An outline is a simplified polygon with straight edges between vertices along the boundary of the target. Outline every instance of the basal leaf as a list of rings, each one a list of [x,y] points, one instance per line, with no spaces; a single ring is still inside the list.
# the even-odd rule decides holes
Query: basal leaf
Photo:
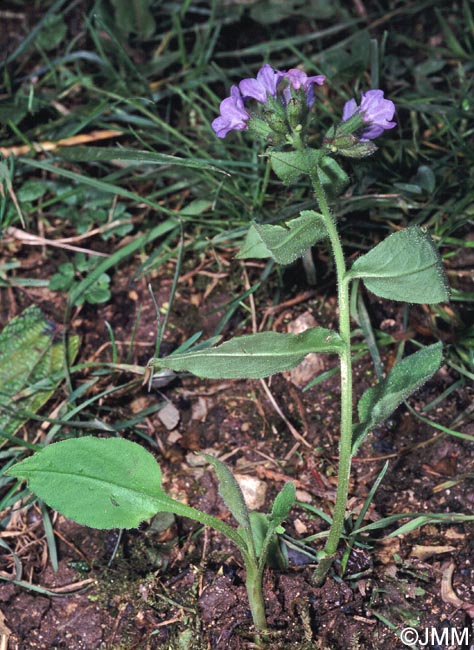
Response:
[[[31,490],[50,506],[67,517],[81,524],[99,529],[114,528],[134,528],[161,510],[174,511],[168,507],[170,500],[161,489],[161,470],[153,456],[138,444],[119,438],[102,439],[91,437],[85,437],[52,444],[7,470],[8,475],[27,480]]]
[[[362,278],[367,288],[380,297],[400,301],[424,304],[432,304],[445,301],[449,299],[448,284],[437,248],[428,233],[416,226],[392,234],[369,252],[356,260],[347,276],[351,278]]]
[[[272,524],[276,525],[284,521],[287,517],[295,501],[296,497],[295,487],[292,482],[287,482],[275,498],[272,508],[271,513]]]
[[[303,255],[307,249],[314,245],[317,241],[325,237],[327,232],[323,221],[322,215],[312,210],[307,210],[301,212],[299,217],[286,222],[285,226],[253,223],[253,225],[261,240],[266,249],[270,252],[270,256],[278,263],[284,265],[290,264]]]
[[[45,318],[40,309],[34,306],[29,308],[8,323],[0,334],[0,430],[12,435],[17,431],[20,426],[46,402],[64,377],[65,363],[64,352],[64,341],[61,330],[57,324]],[[75,358],[79,344],[79,336],[70,336],[68,342],[69,362]]]
[[[373,387],[368,389],[362,396],[358,404],[358,412],[360,423],[354,428],[353,447],[353,453],[355,453],[363,440],[370,431],[389,417],[401,403],[433,376],[440,366],[442,361],[442,343],[437,343],[426,347],[403,359],[394,365],[385,379]]]
[[[227,379],[260,378],[291,369],[298,365],[306,355],[312,352],[336,353],[340,350],[342,343],[338,333],[327,329],[318,327],[309,329],[299,335],[271,332],[264,332],[235,338],[216,347],[212,348],[172,355],[159,359],[152,359],[148,365],[160,368],[168,368],[175,371],[188,371],[200,377],[215,379]]]
[[[212,465],[216,473],[219,483],[219,493],[225,503],[238,523],[242,526],[244,530],[250,531],[249,510],[245,502],[242,491],[237,481],[228,467],[221,461],[215,457],[205,453],[200,454],[205,457],[208,462]]]

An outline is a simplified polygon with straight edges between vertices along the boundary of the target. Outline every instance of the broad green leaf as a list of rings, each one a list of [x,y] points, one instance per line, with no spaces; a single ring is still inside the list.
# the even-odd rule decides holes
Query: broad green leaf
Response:
[[[300,257],[312,246],[318,241],[326,236],[326,229],[324,224],[322,215],[312,210],[307,210],[301,212],[299,217],[286,222],[285,227],[280,225],[259,224],[255,223],[253,225],[265,247],[269,250],[272,258],[278,263],[284,265],[290,264]]]
[[[442,361],[442,343],[437,343],[426,347],[403,359],[394,365],[385,379],[375,386],[368,389],[362,396],[358,404],[358,412],[360,423],[354,428],[353,449],[354,454],[363,440],[370,431],[389,417],[401,403],[433,376],[440,366]]]
[[[161,510],[168,510],[160,501],[161,497],[167,504],[170,500],[161,489],[161,471],[153,456],[138,444],[119,438],[102,439],[91,437],[84,437],[52,444],[9,469],[8,475],[28,480],[30,489],[50,506],[67,517],[81,524],[100,529],[137,527],[142,521],[151,517]]]
[[[309,174],[316,173],[317,166],[322,154],[321,151],[314,149],[303,149],[305,150],[284,152],[280,151],[272,151],[270,154],[270,160],[272,168],[275,173],[285,184],[289,185],[293,183],[303,174]]]
[[[246,259],[250,258],[259,259],[272,257],[272,254],[262,240],[254,224],[251,224],[239,252],[236,256],[239,259]]]
[[[215,457],[205,453],[202,454],[215,470],[219,483],[219,493],[225,503],[238,523],[247,531],[250,529],[249,510],[245,502],[242,491],[237,481],[228,467],[221,461]]]
[[[65,357],[64,342],[61,329],[57,324],[45,318],[40,309],[34,306],[27,309],[20,315],[9,322],[0,334],[0,430],[11,435],[48,400],[64,377],[65,367]],[[79,336],[70,336],[68,340],[69,362],[75,358],[79,344]]]
[[[309,329],[299,335],[291,334],[267,332],[237,337],[216,347],[202,350],[170,355],[164,358],[150,360],[149,365],[160,368],[168,368],[175,371],[188,371],[200,377],[215,379],[227,379],[260,378],[291,369],[298,365],[306,355],[312,352],[336,353],[341,349],[342,341],[336,332],[320,327]]]
[[[449,299],[448,284],[437,248],[428,233],[417,226],[413,226],[389,236],[368,253],[360,257],[355,261],[347,275],[350,278],[361,278],[368,289],[378,296],[393,300],[423,304],[432,304],[445,301]]]
[[[272,508],[271,513],[272,524],[276,525],[284,521],[287,517],[295,501],[296,497],[295,487],[292,482],[287,482],[275,498]]]

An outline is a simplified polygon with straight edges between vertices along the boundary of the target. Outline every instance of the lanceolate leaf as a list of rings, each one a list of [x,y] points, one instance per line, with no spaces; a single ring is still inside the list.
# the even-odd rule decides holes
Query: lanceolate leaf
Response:
[[[271,517],[273,525],[278,525],[286,519],[295,501],[296,497],[295,487],[292,482],[288,482],[284,486],[280,492],[279,492],[274,501],[271,513]]]
[[[373,387],[368,389],[362,396],[358,404],[358,412],[360,423],[354,428],[353,449],[354,454],[363,440],[370,431],[389,417],[401,403],[426,382],[440,367],[442,360],[442,346],[440,342],[426,347],[396,363],[392,368],[385,379]]]
[[[237,481],[230,470],[223,462],[211,455],[204,453],[202,454],[213,467],[216,473],[219,483],[219,493],[225,503],[238,523],[242,526],[244,530],[249,531],[250,527],[249,511],[244,499],[242,491]]]
[[[149,365],[160,368],[168,368],[175,371],[188,371],[200,377],[226,379],[261,378],[296,367],[306,355],[312,352],[338,353],[342,344],[340,337],[336,332],[323,328],[311,328],[298,335],[272,332],[266,332],[238,337],[213,348],[173,355],[160,359],[152,359]]]
[[[0,333],[0,430],[11,435],[15,433],[20,426],[48,400],[65,375],[65,357],[64,340],[59,325],[45,318],[39,308],[33,306],[27,309],[19,316],[11,320]],[[69,362],[73,360],[78,352],[79,337],[70,335],[68,343]]]
[[[425,304],[433,304],[448,300],[449,296],[447,281],[437,249],[429,234],[417,226],[392,234],[368,253],[358,258],[347,275],[351,278],[361,277],[369,290],[381,297],[401,301]]]
[[[290,264],[303,255],[307,249],[314,245],[317,241],[325,237],[327,232],[322,219],[322,215],[312,210],[307,210],[301,212],[299,217],[286,222],[285,226],[253,223],[253,226],[257,232],[262,242],[269,252],[271,257],[278,263],[284,265]]]

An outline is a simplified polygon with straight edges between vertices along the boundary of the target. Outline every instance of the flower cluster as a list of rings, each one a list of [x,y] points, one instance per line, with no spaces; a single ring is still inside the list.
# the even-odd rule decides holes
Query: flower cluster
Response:
[[[283,106],[287,105],[292,97],[292,90],[304,93],[306,103],[308,108],[312,106],[315,100],[314,91],[314,84],[322,85],[325,79],[323,75],[310,76],[298,69],[291,69],[285,72],[274,70],[269,64],[265,64],[259,71],[256,78],[248,78],[241,81],[238,86],[232,86],[230,96],[222,101],[220,105],[220,115],[212,123],[212,127],[218,137],[223,138],[232,130],[245,130],[248,126],[247,122],[252,117],[245,107],[244,100],[253,99],[260,103],[265,105],[270,101],[277,98],[277,93],[281,88],[280,99]],[[283,85],[285,79],[287,83]]]
[[[230,131],[252,128],[258,135],[266,137],[270,136],[273,144],[290,144],[296,140],[301,143],[300,134],[304,127],[309,110],[315,101],[314,85],[322,85],[325,79],[323,75],[308,76],[305,72],[296,68],[285,71],[276,70],[266,63],[258,72],[256,78],[247,78],[231,88],[230,96],[223,100],[220,105],[220,115],[212,123],[212,127],[219,138],[225,138]],[[359,107],[354,98],[346,103],[343,110],[342,122],[329,130],[324,139],[324,150],[346,156],[360,158],[372,153],[378,148],[370,141],[380,136],[386,130],[396,126],[396,122],[392,121],[395,111],[394,103],[386,99],[382,90],[375,89],[362,93]],[[263,108],[259,113],[249,110],[246,104],[249,100],[253,100]]]

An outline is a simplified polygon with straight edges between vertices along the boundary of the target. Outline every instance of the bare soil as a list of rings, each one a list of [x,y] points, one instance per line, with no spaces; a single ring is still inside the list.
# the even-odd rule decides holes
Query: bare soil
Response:
[[[59,571],[52,570],[40,512],[36,506],[15,511],[2,536],[23,566],[24,587],[9,580],[15,569],[13,554],[2,548],[0,559],[0,609],[5,618],[2,626],[11,650],[62,648],[95,650],[142,649],[249,649],[255,647],[241,558],[224,538],[187,520],[158,516],[135,531],[93,531],[52,514],[59,555]],[[217,493],[215,475],[196,460],[195,451],[213,449],[239,474],[259,479],[266,509],[285,480],[295,480],[299,500],[286,523],[286,534],[297,541],[327,529],[326,523],[305,508],[306,503],[330,514],[337,478],[338,412],[339,384],[337,374],[306,391],[281,374],[267,383],[274,402],[259,381],[207,381],[185,376],[151,393],[134,377],[118,374],[105,376],[93,390],[123,383],[124,389],[101,403],[100,416],[116,422],[160,401],[172,403],[179,411],[179,424],[170,432],[155,412],[141,421],[139,428],[148,438],[148,443],[133,430],[121,433],[152,450],[163,469],[165,488],[176,497],[233,523]],[[287,571],[266,570],[264,587],[270,631],[268,647],[325,650],[402,648],[398,632],[409,625],[417,630],[471,629],[474,599],[472,526],[429,524],[401,536],[387,537],[397,525],[377,531],[352,552],[344,576],[339,561],[322,587],[311,584],[314,565],[308,557],[290,547]],[[474,447],[471,442],[438,432],[401,407],[388,424],[378,428],[364,444],[354,462],[349,509],[356,515],[386,460],[390,465],[364,523],[400,512],[472,514],[474,499]],[[153,355],[156,324],[154,308],[144,280],[132,281],[134,267],[113,276],[113,300],[105,306],[84,307],[75,313],[71,326],[84,336],[79,361],[111,360],[105,320],[112,324],[123,361],[134,337],[132,362],[143,364]],[[201,328],[210,336],[220,313],[208,313],[228,300],[227,281],[241,282],[242,267],[232,262],[228,278],[215,281],[208,275],[198,278],[187,270],[174,305],[164,347],[167,352]],[[272,306],[271,287],[256,300],[257,322],[283,332],[303,314],[325,327],[335,326],[334,298],[307,287],[299,276],[299,286],[287,286],[280,306]],[[464,386],[425,414],[433,420],[472,436],[472,387]],[[61,296],[34,288],[20,294],[3,294],[2,322],[33,301],[53,316],[62,312]],[[374,326],[402,339],[400,308],[366,295]],[[418,412],[458,378],[445,366],[410,403]],[[374,380],[373,364],[368,354],[355,363],[355,384],[358,395]],[[408,330],[428,337],[431,316],[427,309],[413,308]],[[168,267],[168,276],[153,279],[159,302],[166,301],[173,268]],[[335,366],[336,360],[329,356],[312,359],[318,373]],[[245,315],[240,311],[224,332],[228,338]],[[322,539],[307,544],[313,551],[322,546]],[[85,372],[75,379],[79,384],[91,377]],[[386,368],[394,360],[384,352]],[[31,586],[49,591],[49,595],[33,591]],[[293,437],[292,426],[304,439]],[[205,269],[213,272],[213,258]],[[31,425],[21,435],[31,436]],[[275,402],[287,420],[276,411]]]

